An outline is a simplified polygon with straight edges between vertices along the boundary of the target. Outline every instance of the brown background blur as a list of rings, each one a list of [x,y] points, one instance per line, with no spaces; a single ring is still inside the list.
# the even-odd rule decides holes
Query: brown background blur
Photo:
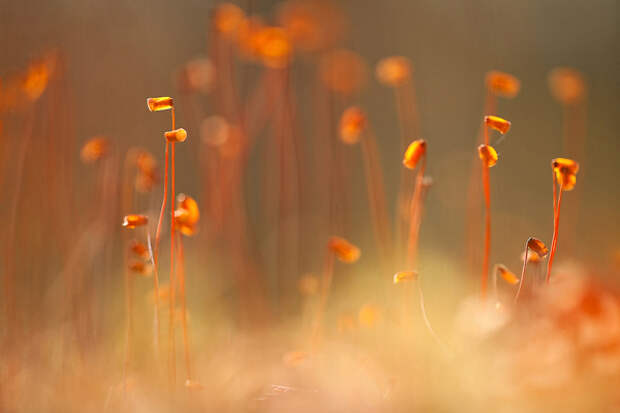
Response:
[[[372,66],[382,57],[400,53],[413,61],[423,137],[429,141],[429,172],[435,179],[422,229],[421,248],[460,258],[463,250],[466,186],[483,104],[483,73],[494,68],[512,73],[522,80],[522,91],[515,100],[501,100],[498,114],[514,122],[512,132],[498,148],[501,160],[491,173],[494,220],[492,262],[502,261],[515,268],[525,239],[532,234],[550,242],[552,229],[551,158],[562,155],[561,107],[548,94],[547,73],[555,66],[571,66],[583,72],[589,84],[587,155],[583,160],[576,190],[565,197],[566,206],[578,192],[581,197],[581,217],[578,228],[581,247],[575,256],[596,265],[607,266],[620,245],[619,148],[617,133],[620,97],[618,82],[617,0],[571,1],[524,1],[352,0],[339,2],[351,23],[344,45],[360,53]],[[75,101],[76,132],[80,142],[95,134],[108,134],[123,151],[131,145],[143,145],[159,156],[163,148],[160,132],[167,128],[168,118],[147,113],[145,97],[174,94],[173,74],[180,65],[193,57],[205,55],[208,14],[216,2],[205,0],[168,1],[156,0],[28,0],[16,1],[0,0],[0,76],[24,66],[29,58],[50,47],[60,47],[67,55],[71,93]],[[400,167],[399,134],[391,90],[372,81],[362,94],[360,103],[368,110],[379,139],[389,198],[394,200]],[[192,166],[178,168],[180,190],[191,192],[197,188],[197,174],[190,146],[178,150],[179,159]],[[356,202],[352,220],[368,238],[366,202]],[[278,1],[253,1],[252,10],[269,17]],[[308,82],[298,82],[300,97],[309,98]],[[191,138],[199,132],[185,123],[181,108],[178,122],[187,128]],[[355,164],[357,178],[363,177],[361,165]],[[364,193],[356,189],[355,198],[365,201]],[[559,245],[558,260],[566,259]],[[247,3],[238,3],[247,11]]]

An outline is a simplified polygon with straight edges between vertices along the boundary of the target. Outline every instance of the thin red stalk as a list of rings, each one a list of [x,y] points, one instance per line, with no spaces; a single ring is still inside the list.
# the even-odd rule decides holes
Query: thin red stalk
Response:
[[[561,183],[560,186],[557,201],[557,208],[555,208],[554,219],[554,231],[552,244],[548,261],[546,280],[547,285],[550,281],[550,278],[552,266],[553,261],[557,246],[559,228],[560,210],[561,203],[563,190]],[[555,184],[554,187],[555,190]]]
[[[485,227],[485,236],[484,253],[482,266],[481,283],[481,295],[483,299],[486,298],[489,264],[491,233],[491,223],[490,200],[490,187],[489,170],[488,166],[483,163],[482,168],[482,178],[484,190],[484,195],[486,212]]]
[[[171,218],[170,229],[170,281],[169,286],[170,290],[169,305],[169,355],[169,377],[171,389],[173,389],[176,381],[176,359],[174,325],[174,307],[175,293],[174,258],[174,247],[175,225],[174,213],[175,211],[175,142],[171,142],[171,194],[170,199],[171,211],[170,220]],[[172,111],[172,130],[174,130],[175,126],[174,108]]]
[[[517,303],[524,283],[526,272],[526,267],[527,267],[529,248],[528,249],[529,242],[529,238],[526,242],[525,248],[524,259],[521,276],[518,289],[516,294],[514,298],[514,302]]]

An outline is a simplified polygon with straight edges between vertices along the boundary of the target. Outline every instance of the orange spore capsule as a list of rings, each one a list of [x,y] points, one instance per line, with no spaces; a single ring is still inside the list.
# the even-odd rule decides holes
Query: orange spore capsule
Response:
[[[252,60],[260,58],[260,51],[262,40],[262,32],[265,25],[263,21],[257,16],[251,16],[242,21],[237,31],[237,46],[242,57]]]
[[[539,258],[543,258],[547,255],[549,251],[547,247],[543,242],[538,239],[532,237],[528,239],[527,243],[527,247],[530,251],[531,250],[537,254]],[[530,255],[529,253],[528,256]]]
[[[328,249],[341,261],[347,263],[352,263],[356,261],[360,258],[361,253],[360,249],[346,240],[339,237],[334,236],[329,239],[328,245]]]
[[[518,283],[519,282],[519,278],[505,266],[501,264],[500,264],[498,265],[497,266],[497,270],[500,276],[508,283],[514,285]]]
[[[231,36],[237,31],[240,25],[245,20],[245,15],[242,9],[235,5],[230,3],[223,3],[216,8],[214,12],[214,25],[216,30],[224,35]]]
[[[534,251],[530,251],[527,255],[527,259],[528,263],[538,263],[542,261],[542,257],[537,253]],[[524,260],[525,258],[525,253],[522,253],[521,256],[521,260]]]
[[[409,169],[415,169],[418,162],[426,153],[426,147],[427,145],[425,140],[421,139],[412,142],[408,147],[405,152],[403,160],[403,165]]]
[[[129,270],[133,272],[141,275],[146,276],[150,275],[152,271],[152,266],[142,261],[136,260],[132,260],[128,265]]]
[[[200,219],[200,214],[197,202],[191,197],[184,194],[179,194],[177,197],[177,208],[175,211],[175,222],[176,226],[181,233],[187,236],[195,235],[196,230],[196,225]]]
[[[109,142],[107,138],[103,137],[95,137],[88,140],[83,146],[80,153],[80,158],[83,163],[92,163],[104,157],[108,153],[109,147]]]
[[[129,248],[132,253],[140,257],[145,259],[149,257],[149,252],[147,246],[140,242],[134,239],[131,243]]]
[[[187,133],[185,129],[181,128],[170,131],[168,131],[164,133],[165,137],[168,142],[183,142],[185,141],[187,137]]]
[[[339,49],[325,54],[322,58],[320,64],[319,69],[321,77],[326,86],[332,91],[346,95],[350,94],[359,90],[365,85],[367,78],[367,68],[365,63],[359,55],[351,51],[343,49]]]
[[[413,281],[417,280],[418,274],[416,271],[401,271],[394,274],[393,279],[393,283],[396,284],[400,283]]]
[[[171,110],[174,106],[173,102],[173,98],[169,97],[158,97],[154,98],[147,98],[147,106],[151,112],[160,111]]]
[[[582,100],[586,92],[585,82],[581,73],[574,69],[565,67],[553,69],[549,74],[548,81],[551,93],[556,100],[563,104],[573,104]]]
[[[122,226],[131,229],[141,226],[145,226],[148,222],[148,217],[144,215],[133,214],[131,215],[126,215],[123,219]]]
[[[260,38],[259,47],[259,53],[262,61],[265,66],[273,68],[282,68],[287,65],[292,53],[292,45],[288,35],[282,28],[276,27],[265,27],[257,34]]]
[[[29,67],[23,80],[23,85],[22,83],[23,90],[30,101],[36,101],[43,93],[46,89],[51,75],[50,67],[44,59],[43,61],[33,62]]]
[[[393,56],[391,57],[385,58],[379,61],[376,66],[376,75],[379,82],[385,85],[395,87],[404,84],[410,77],[412,70],[410,60],[402,56]]]
[[[354,106],[345,110],[342,115],[340,121],[340,136],[342,141],[347,144],[354,144],[358,142],[362,133],[366,126],[366,114],[358,107]]]
[[[484,120],[485,126],[489,127],[503,134],[507,133],[511,126],[511,122],[502,118],[496,116],[488,115],[490,116],[485,116]]]
[[[492,71],[487,73],[485,82],[489,91],[495,95],[507,98],[514,98],[519,93],[521,85],[518,79],[510,74],[498,71]]]
[[[557,181],[562,185],[562,190],[569,191],[573,189],[576,183],[576,176],[579,169],[579,164],[575,161],[570,159],[564,158],[557,158],[552,160],[552,167],[554,172],[556,176]]]
[[[482,160],[486,167],[491,167],[496,164],[498,159],[498,155],[495,149],[492,146],[483,144],[478,147],[479,156],[481,160]]]

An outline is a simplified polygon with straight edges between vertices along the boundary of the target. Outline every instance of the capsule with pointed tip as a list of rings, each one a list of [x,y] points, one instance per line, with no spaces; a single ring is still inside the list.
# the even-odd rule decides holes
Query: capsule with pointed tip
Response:
[[[185,129],[181,128],[170,131],[164,132],[165,138],[168,142],[183,142],[185,141],[187,137],[187,133]]]
[[[414,169],[419,161],[426,153],[426,147],[427,145],[425,140],[421,139],[412,142],[408,147],[405,152],[403,160],[403,165],[409,169]]]
[[[346,109],[343,113],[340,120],[340,136],[342,141],[347,144],[356,144],[359,140],[362,133],[366,126],[366,115],[358,106],[353,106]]]
[[[382,59],[378,62],[376,68],[376,75],[379,82],[385,85],[395,87],[404,84],[409,79],[412,70],[410,60],[402,56],[393,56]]]
[[[92,163],[97,161],[102,158],[108,153],[109,149],[109,142],[107,138],[100,136],[89,139],[81,149],[80,158],[83,163]]]
[[[122,226],[131,229],[133,229],[140,226],[144,226],[147,225],[148,221],[148,217],[144,215],[134,214],[129,214],[131,215],[126,215],[123,219]]]
[[[341,261],[345,263],[353,263],[359,259],[361,252],[359,248],[352,244],[348,241],[344,239],[339,237],[334,236],[329,239],[328,245],[328,249]]]
[[[514,285],[518,283],[519,282],[519,278],[505,266],[501,264],[497,264],[497,271],[500,276],[508,283]]]
[[[561,183],[562,189],[568,191],[573,189],[576,183],[576,176],[579,170],[579,163],[573,160],[565,158],[556,158],[552,160],[552,168],[555,174],[557,181]]]
[[[484,121],[486,127],[489,127],[503,134],[507,133],[511,126],[511,122],[500,117],[496,116],[488,115],[490,116],[485,116]]]
[[[147,104],[149,111],[153,112],[160,111],[171,110],[174,106],[172,97],[156,97],[154,98],[147,98]]]
[[[400,283],[413,281],[417,280],[418,274],[416,271],[402,271],[395,273],[393,277],[393,283],[396,284]]]
[[[485,81],[488,90],[495,95],[507,98],[514,98],[519,93],[521,84],[517,78],[507,73],[499,71],[492,71],[487,73]]]
[[[534,251],[540,258],[544,258],[548,253],[549,251],[546,245],[541,241],[540,240],[533,237],[530,237],[527,241],[527,248],[530,250]]]
[[[496,151],[492,146],[483,144],[478,147],[479,158],[483,161],[485,166],[489,168],[494,166],[497,162],[498,158],[498,155]]]

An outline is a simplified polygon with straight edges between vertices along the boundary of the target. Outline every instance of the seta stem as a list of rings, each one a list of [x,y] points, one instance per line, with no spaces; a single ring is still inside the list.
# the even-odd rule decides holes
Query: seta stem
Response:
[[[514,298],[514,302],[517,303],[524,283],[526,273],[526,269],[528,260],[529,248],[528,249],[529,242],[529,238],[526,242],[525,249],[524,259],[521,276],[518,289],[516,294]]]
[[[563,189],[562,184],[560,184],[559,189],[557,200],[557,205],[554,209],[554,231],[552,244],[548,262],[546,279],[546,283],[549,285],[552,266],[553,261],[557,246],[559,227],[560,213],[560,209],[562,197]],[[555,182],[554,184],[554,193],[555,191]]]
[[[481,294],[483,299],[486,299],[490,250],[491,234],[491,222],[490,199],[490,187],[489,168],[485,165],[483,160],[482,169],[482,179],[484,190],[485,207],[486,211],[485,228],[485,236],[484,253],[482,266],[481,283]]]
[[[177,263],[178,270],[179,292],[182,309],[182,324],[183,334],[184,354],[185,358],[187,379],[192,380],[193,376],[191,368],[191,362],[189,348],[189,343],[186,311],[185,276],[185,267],[183,243],[181,234],[177,232],[178,240],[177,238],[178,252],[178,265]]]

